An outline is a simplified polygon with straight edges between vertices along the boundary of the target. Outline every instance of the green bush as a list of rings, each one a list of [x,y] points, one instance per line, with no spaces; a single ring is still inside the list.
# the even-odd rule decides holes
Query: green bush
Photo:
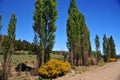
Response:
[[[52,59],[50,60],[44,65],[40,67],[39,71],[38,71],[41,76],[45,78],[52,78],[63,75],[71,68],[71,66],[69,62],[65,62],[60,60]]]

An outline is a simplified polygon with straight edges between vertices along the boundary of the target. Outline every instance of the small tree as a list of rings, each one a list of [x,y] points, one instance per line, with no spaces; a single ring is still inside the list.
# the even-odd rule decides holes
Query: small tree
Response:
[[[12,14],[10,20],[9,24],[8,25],[8,35],[5,39],[3,43],[4,53],[4,58],[3,71],[4,72],[3,75],[3,80],[8,80],[8,77],[10,73],[10,69],[11,65],[9,64],[11,64],[12,56],[14,52],[14,43],[16,35],[15,36],[16,26],[16,21],[17,23],[16,15],[14,14]]]

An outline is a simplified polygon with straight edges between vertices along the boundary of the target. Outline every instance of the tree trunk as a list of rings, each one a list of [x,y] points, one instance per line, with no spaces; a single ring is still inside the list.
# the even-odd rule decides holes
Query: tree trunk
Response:
[[[42,65],[43,61],[42,62],[43,58],[43,55],[41,54],[43,54],[39,49],[38,47],[37,54],[37,62],[38,68]]]
[[[76,66],[79,66],[79,56],[77,52],[76,61]]]
[[[73,56],[74,58],[72,50],[70,50],[69,59],[70,57],[70,62],[72,66],[74,65]]]
[[[42,51],[42,55],[41,53],[42,59],[42,65],[46,62],[45,55],[46,55],[45,52],[45,48],[43,46]]]
[[[11,65],[12,55],[14,50],[12,46],[14,45],[11,45],[11,49],[9,50],[9,54],[7,56],[5,61],[4,59],[3,72],[3,80],[8,80],[9,75],[10,77]]]
[[[84,42],[84,46],[82,50],[83,50],[82,57],[82,65],[84,66],[88,66],[88,51],[85,45],[85,44]]]
[[[8,80],[8,75],[7,71],[6,62],[4,62],[3,67],[3,80]]]

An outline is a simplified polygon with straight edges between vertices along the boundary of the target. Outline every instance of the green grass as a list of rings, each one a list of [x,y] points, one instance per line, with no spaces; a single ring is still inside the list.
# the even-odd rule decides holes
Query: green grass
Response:
[[[12,63],[15,64],[24,63],[31,62],[35,62],[36,60],[36,55],[13,55],[12,58]],[[50,54],[50,55],[52,59],[56,59],[63,60],[64,58],[62,54]],[[3,55],[0,55],[0,63],[3,63]]]
[[[54,59],[64,60],[64,56],[61,54],[50,54],[51,58]]]
[[[12,58],[12,63],[14,64],[23,63],[21,62],[25,63],[29,61],[29,62],[34,61],[36,60],[36,56],[34,55],[13,55]],[[0,63],[3,63],[3,55],[0,55]]]

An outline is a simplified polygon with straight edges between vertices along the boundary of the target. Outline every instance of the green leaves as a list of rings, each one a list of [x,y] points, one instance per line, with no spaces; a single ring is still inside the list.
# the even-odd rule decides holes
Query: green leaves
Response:
[[[107,38],[105,34],[104,33],[103,42],[103,51],[104,55],[106,55],[107,47]]]
[[[112,36],[109,37],[111,38],[107,38],[105,34],[104,33],[103,42],[103,52],[106,57],[107,60],[105,61],[109,61],[109,58],[116,58],[116,50],[114,41]]]
[[[68,8],[68,13],[67,28],[67,46],[71,54],[69,55],[72,56],[70,60],[71,60],[72,63],[74,58],[76,62],[75,62],[72,64],[78,65],[78,63],[80,59],[82,54],[86,54],[82,57],[86,58],[86,63],[87,61],[88,56],[87,58],[88,54],[88,52],[92,51],[89,49],[91,49],[90,42],[90,38],[89,40],[90,35],[88,34],[90,34],[88,29],[85,23],[84,17],[79,11],[76,4],[75,0],[71,0],[69,10]],[[83,49],[87,49],[85,50],[83,52]]]
[[[47,60],[47,56],[49,56],[49,54],[52,50],[54,43],[55,35],[54,33],[56,30],[55,22],[57,18],[57,11],[56,7],[57,5],[56,0],[36,0],[35,7],[34,15],[33,17],[34,21],[34,25],[33,28],[35,33],[36,39],[33,40],[37,41],[39,41],[35,43],[39,43],[38,46],[39,44],[41,49],[42,49],[41,53],[42,53],[42,54],[44,57],[42,60],[44,60],[45,63],[48,59],[49,60],[48,58]],[[43,54],[42,52],[42,51],[45,52]],[[43,55],[45,54],[45,56]]]
[[[100,36],[96,35],[95,42],[96,48],[96,52],[98,52],[100,47],[99,37]]]
[[[13,14],[12,13],[10,21],[8,25],[8,37],[11,41],[14,40],[15,40],[16,34],[15,36],[16,26],[17,21],[16,16],[17,15]]]
[[[8,25],[8,36],[4,38],[6,39],[2,42],[4,43],[2,44],[5,51],[5,54],[8,54],[10,49],[14,47],[10,45],[14,45],[13,44],[15,40],[16,35],[15,34],[16,28],[16,24],[17,20],[15,14],[12,14],[10,20],[9,24]]]

